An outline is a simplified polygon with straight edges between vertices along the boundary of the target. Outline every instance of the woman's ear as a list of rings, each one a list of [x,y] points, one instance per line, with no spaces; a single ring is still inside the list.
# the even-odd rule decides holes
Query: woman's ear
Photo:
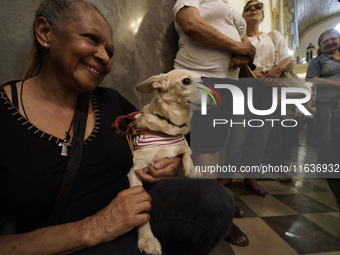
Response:
[[[43,48],[48,49],[50,45],[50,40],[51,26],[47,20],[43,17],[38,17],[35,22],[35,35],[38,42]]]
[[[265,17],[263,10],[262,11],[262,16],[263,16],[260,22],[261,23],[262,23]]]

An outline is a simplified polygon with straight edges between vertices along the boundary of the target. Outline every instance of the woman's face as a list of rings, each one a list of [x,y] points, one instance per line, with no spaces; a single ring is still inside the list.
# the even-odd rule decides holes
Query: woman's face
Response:
[[[244,9],[243,16],[246,21],[247,22],[251,21],[255,21],[259,23],[263,20],[264,17],[263,12],[263,4],[257,1],[254,1],[247,5]]]
[[[48,60],[52,67],[50,70],[68,86],[73,85],[67,88],[81,92],[92,90],[101,83],[104,78],[110,71],[112,66],[111,59],[114,53],[114,48],[112,40],[112,33],[110,27],[101,15],[96,11],[91,8],[83,8],[81,13],[74,19],[70,21],[57,31],[51,31],[50,44]]]
[[[320,45],[321,51],[328,54],[333,54],[337,52],[340,46],[340,40],[337,34],[331,33],[327,34],[325,34],[322,38]]]

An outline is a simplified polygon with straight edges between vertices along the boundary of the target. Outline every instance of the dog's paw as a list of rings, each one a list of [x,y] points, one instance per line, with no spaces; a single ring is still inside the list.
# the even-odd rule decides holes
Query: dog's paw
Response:
[[[191,171],[190,176],[190,178],[202,178],[203,176],[204,175],[200,172],[198,171]]]
[[[159,241],[155,237],[151,236],[153,237],[144,237],[139,239],[138,242],[138,246],[141,252],[142,251],[143,251],[148,254],[153,255],[161,255],[162,253],[161,245]]]

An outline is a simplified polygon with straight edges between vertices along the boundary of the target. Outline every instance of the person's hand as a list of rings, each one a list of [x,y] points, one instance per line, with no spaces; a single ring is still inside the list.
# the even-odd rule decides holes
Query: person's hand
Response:
[[[266,78],[265,74],[264,74],[260,72],[258,72],[254,70],[253,72],[257,78]]]
[[[282,70],[277,66],[273,68],[272,68],[269,72],[265,74],[265,85],[271,87],[277,87],[279,88],[283,87],[287,87],[284,83],[279,80],[281,79],[279,79],[282,73]]]
[[[312,104],[309,103],[304,106],[308,109],[306,110],[308,110],[314,115],[316,112],[316,108],[310,105]]]
[[[266,78],[280,78],[281,74],[282,74],[282,70],[280,69],[281,68],[276,67],[272,68],[266,75]]]
[[[237,43],[235,48],[232,51],[232,52],[234,55],[247,56],[249,57],[249,62],[253,62],[254,61],[254,57],[256,53],[256,49],[255,46],[252,45],[250,41],[243,41]]]
[[[136,186],[122,191],[112,200],[110,204],[96,214],[85,219],[84,229],[88,232],[86,239],[87,243],[90,247],[98,244],[98,243],[110,241],[126,233],[137,226],[145,223],[149,220],[150,216],[148,212],[151,210],[151,198],[142,186]]]
[[[229,67],[229,70],[243,67],[247,66],[250,61],[250,58],[246,56],[244,56],[234,55],[231,60]]]
[[[149,170],[146,174],[143,170],[138,170],[138,169],[135,171],[137,175],[142,180],[150,183],[154,183],[174,176],[177,172],[182,160],[180,157],[175,157],[171,158],[166,158],[159,161],[150,166]]]

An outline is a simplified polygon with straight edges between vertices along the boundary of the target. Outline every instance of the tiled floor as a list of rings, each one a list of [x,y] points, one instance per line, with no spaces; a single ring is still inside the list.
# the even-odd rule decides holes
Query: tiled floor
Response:
[[[327,181],[323,179],[267,179],[258,181],[268,195],[264,198],[253,195],[247,188],[243,180],[234,180],[229,189],[235,197],[236,204],[245,211],[245,217],[233,219],[235,222],[249,238],[249,245],[245,247],[238,247],[222,241],[210,255],[296,255],[340,255],[340,224],[338,208],[334,197],[329,188]],[[300,146],[294,147],[291,159],[292,162],[301,163],[310,163],[315,162],[315,154],[313,148],[306,146],[303,140]]]

